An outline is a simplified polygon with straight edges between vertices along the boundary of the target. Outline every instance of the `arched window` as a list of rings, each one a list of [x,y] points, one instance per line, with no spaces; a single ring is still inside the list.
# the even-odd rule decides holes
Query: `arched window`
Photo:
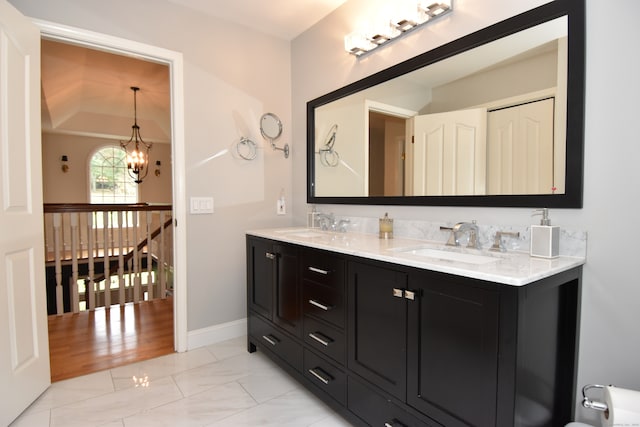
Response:
[[[121,147],[115,146],[105,146],[96,151],[93,155],[90,160],[89,182],[90,186],[90,203],[104,204],[109,203],[138,203],[138,186],[128,174],[126,159],[126,153]]]

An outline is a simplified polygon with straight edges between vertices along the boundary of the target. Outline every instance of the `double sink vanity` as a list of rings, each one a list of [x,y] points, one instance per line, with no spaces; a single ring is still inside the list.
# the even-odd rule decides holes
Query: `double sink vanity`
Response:
[[[354,233],[352,226],[346,234],[307,228],[267,229],[246,233],[248,351],[261,351],[356,426],[399,426],[494,427],[563,426],[572,420],[575,401],[582,265],[585,257],[533,258],[528,253],[491,251],[403,238],[379,238],[369,226],[367,233]],[[555,0],[457,39],[307,102],[307,204],[325,204],[581,209],[583,196],[585,13],[585,0]],[[446,126],[430,133],[419,124],[443,113],[449,115],[480,106],[487,115],[506,110],[523,119],[526,107],[538,102],[549,103],[545,132],[533,131],[530,125],[539,121],[513,118],[505,128],[453,133],[457,137],[480,135],[480,139],[452,140]],[[380,150],[380,130],[370,122],[381,114],[403,119],[393,149]],[[480,239],[499,248],[501,235],[520,236],[523,244],[532,229],[524,228],[518,232],[492,229]],[[526,42],[512,57],[505,57],[504,47]],[[381,156],[379,151],[401,153],[402,162]],[[480,130],[494,119],[480,120]],[[388,172],[387,165],[403,166]],[[495,60],[479,63],[476,58]]]
[[[339,233],[310,228],[284,228],[247,232],[248,351],[260,350],[354,425],[407,426],[522,426],[563,425],[571,420],[574,406],[577,345],[582,258],[537,259],[525,253],[487,251],[404,238],[380,239],[375,234]]]

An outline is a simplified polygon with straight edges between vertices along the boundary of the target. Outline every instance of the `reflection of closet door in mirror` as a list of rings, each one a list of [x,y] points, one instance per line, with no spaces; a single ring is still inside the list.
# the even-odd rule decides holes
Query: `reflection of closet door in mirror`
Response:
[[[422,115],[414,118],[414,131],[413,164],[414,168],[413,195],[484,195],[486,184],[486,109],[478,108],[451,112]]]
[[[554,185],[553,171],[554,163],[553,155],[554,151],[553,125],[554,99],[551,98],[524,104],[489,112],[488,117],[488,145],[487,188],[488,194],[550,194]]]

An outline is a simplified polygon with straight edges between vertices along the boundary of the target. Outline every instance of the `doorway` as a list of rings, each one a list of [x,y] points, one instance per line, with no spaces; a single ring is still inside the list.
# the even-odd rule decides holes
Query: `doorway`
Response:
[[[36,21],[35,23],[39,28],[43,39],[59,41],[144,60],[165,64],[169,67],[171,134],[171,145],[170,154],[172,161],[165,166],[171,168],[174,239],[173,245],[174,259],[174,286],[173,305],[174,313],[173,330],[175,351],[182,352],[187,350],[187,332],[186,309],[187,294],[186,283],[186,236],[179,224],[184,224],[186,219],[184,177],[185,142],[184,138],[183,61],[181,53],[80,29],[61,26],[45,22]]]

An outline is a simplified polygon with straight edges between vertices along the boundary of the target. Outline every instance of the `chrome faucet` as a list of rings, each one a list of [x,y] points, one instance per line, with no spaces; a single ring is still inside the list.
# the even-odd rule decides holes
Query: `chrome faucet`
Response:
[[[478,236],[479,232],[478,226],[475,221],[469,222],[460,222],[456,224],[451,228],[445,227],[440,227],[441,230],[450,230],[451,234],[449,239],[446,245],[451,246],[460,246],[459,236],[463,233],[468,233],[469,237],[467,245],[468,248],[481,249]]]
[[[335,218],[333,214],[333,213],[328,214],[322,213],[318,213],[316,217],[319,225],[322,230],[330,230],[333,226],[335,222]]]
[[[320,228],[325,231],[335,231],[343,233],[346,233],[347,229],[347,225],[350,223],[350,219],[342,219],[338,221],[335,218],[333,213],[328,214],[322,213],[318,213],[317,218]]]

